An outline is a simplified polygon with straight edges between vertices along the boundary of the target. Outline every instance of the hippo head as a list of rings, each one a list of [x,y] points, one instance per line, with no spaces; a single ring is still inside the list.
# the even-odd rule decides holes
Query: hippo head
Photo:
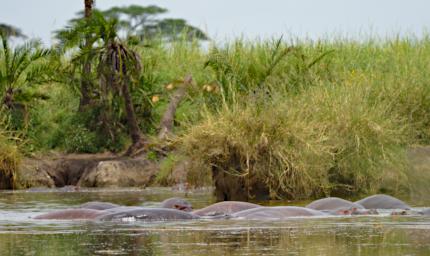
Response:
[[[376,210],[372,209],[361,209],[354,207],[347,209],[339,209],[334,211],[333,214],[336,215],[375,215],[379,213]]]
[[[164,208],[168,208],[175,209],[187,212],[191,212],[193,209],[191,203],[190,203],[184,199],[180,198],[170,198],[165,200],[161,203],[161,207]]]

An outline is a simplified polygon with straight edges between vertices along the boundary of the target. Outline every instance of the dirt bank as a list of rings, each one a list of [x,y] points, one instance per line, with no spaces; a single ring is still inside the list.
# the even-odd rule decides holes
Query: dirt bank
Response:
[[[149,185],[153,182],[158,169],[157,164],[152,161],[140,158],[131,158],[121,157],[110,154],[71,154],[67,155],[61,154],[51,154],[43,157],[28,158],[24,160],[17,173],[18,183],[22,188],[35,187],[58,187],[71,186],[94,187],[144,187]]]

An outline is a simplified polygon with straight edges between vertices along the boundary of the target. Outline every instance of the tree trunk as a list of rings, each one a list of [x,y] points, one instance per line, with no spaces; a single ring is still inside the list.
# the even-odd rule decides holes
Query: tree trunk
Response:
[[[136,117],[133,106],[131,95],[129,89],[129,79],[125,78],[123,82],[122,88],[123,98],[124,96],[125,105],[127,120],[129,131],[132,141],[135,146],[141,143],[142,141],[142,134],[138,125]]]
[[[84,63],[82,71],[81,86],[81,97],[80,101],[79,110],[82,111],[84,110],[85,106],[89,105],[91,99],[90,98],[90,93],[91,83],[90,79],[91,71],[91,61],[87,58]],[[92,14],[92,10],[94,1],[92,0],[84,0],[85,10],[85,19],[89,20]],[[91,47],[90,36],[91,35],[86,35],[86,41],[85,48],[88,49]]]
[[[176,90],[172,96],[168,106],[166,110],[163,115],[162,119],[160,123],[160,130],[158,136],[159,139],[165,139],[168,135],[172,133],[173,128],[174,124],[174,119],[177,107],[182,100],[185,95],[187,87],[192,82],[192,78],[191,76],[187,76],[184,80],[184,82],[181,86],[181,87]]]

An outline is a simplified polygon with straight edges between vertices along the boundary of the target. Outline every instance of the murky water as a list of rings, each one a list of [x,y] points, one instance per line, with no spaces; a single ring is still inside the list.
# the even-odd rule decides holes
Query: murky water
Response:
[[[0,192],[0,255],[207,255],[382,255],[430,255],[430,217],[403,217],[399,216],[371,217],[343,217],[296,219],[285,221],[206,220],[198,220],[177,222],[145,223],[140,222],[118,223],[87,221],[55,221],[35,220],[31,218],[41,213],[70,207],[89,201],[106,201],[127,205],[142,205],[153,206],[168,197],[186,195],[166,189],[151,189],[144,190],[92,190],[81,192]],[[213,202],[210,191],[188,193],[187,198],[197,208],[203,207]]]

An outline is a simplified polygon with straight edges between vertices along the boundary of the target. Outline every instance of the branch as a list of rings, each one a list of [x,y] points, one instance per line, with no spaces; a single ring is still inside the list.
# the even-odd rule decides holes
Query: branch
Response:
[[[185,95],[187,87],[192,83],[192,77],[191,75],[187,75],[184,80],[182,85],[174,92],[172,96],[168,106],[161,120],[160,125],[160,130],[158,136],[158,138],[162,140],[166,139],[168,135],[172,133],[173,128],[174,124],[174,119],[177,107],[182,100]]]

